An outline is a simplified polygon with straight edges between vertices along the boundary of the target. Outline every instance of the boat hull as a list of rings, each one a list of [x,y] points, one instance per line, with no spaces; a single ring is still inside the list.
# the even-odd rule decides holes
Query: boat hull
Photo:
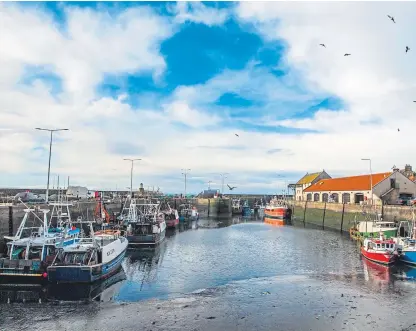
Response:
[[[414,250],[409,250],[403,249],[400,257],[400,261],[405,263],[408,264],[416,266],[416,251]]]
[[[165,221],[166,223],[167,228],[176,228],[179,224],[179,219],[175,219],[171,220],[167,220]]]
[[[108,278],[114,274],[120,269],[122,261],[126,252],[125,248],[117,257],[110,262],[93,266],[54,266],[48,267],[48,281],[55,283],[91,283]]]
[[[134,247],[134,246],[139,247],[152,247],[156,246],[162,242],[165,238],[166,233],[166,229],[161,232],[156,234],[140,235],[131,234],[133,235],[127,235],[127,239],[129,243],[129,246]]]
[[[362,256],[371,261],[374,262],[386,265],[389,265],[394,264],[397,258],[397,255],[388,253],[389,252],[370,252],[364,249],[364,247],[361,247],[361,252]]]

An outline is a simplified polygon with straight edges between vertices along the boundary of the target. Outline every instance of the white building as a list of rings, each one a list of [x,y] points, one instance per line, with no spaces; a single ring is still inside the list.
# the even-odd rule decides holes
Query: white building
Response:
[[[295,200],[300,201],[304,200],[303,196],[305,195],[303,193],[305,189],[314,184],[318,181],[324,179],[330,179],[331,177],[323,170],[322,172],[308,173],[304,176],[294,185],[295,187]]]

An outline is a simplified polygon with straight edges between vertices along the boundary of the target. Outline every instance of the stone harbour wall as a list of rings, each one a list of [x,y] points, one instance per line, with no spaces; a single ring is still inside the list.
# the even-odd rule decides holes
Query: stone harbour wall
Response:
[[[351,226],[357,221],[365,220],[367,215],[363,212],[369,213],[371,210],[370,206],[363,207],[363,206],[353,204],[331,203],[306,201],[293,201],[294,205],[294,220],[319,226],[326,228],[330,228],[348,232]],[[412,218],[412,207],[408,206],[376,206],[377,213],[382,214],[384,220],[392,221],[411,220]]]

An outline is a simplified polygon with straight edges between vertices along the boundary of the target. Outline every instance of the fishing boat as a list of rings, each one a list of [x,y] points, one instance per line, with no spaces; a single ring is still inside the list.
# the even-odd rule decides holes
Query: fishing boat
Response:
[[[415,218],[414,211],[412,208],[412,222],[401,222],[399,226],[399,233],[403,233],[405,236],[396,238],[393,238],[397,244],[400,255],[400,261],[413,266],[416,266],[416,223]]]
[[[116,273],[120,269],[122,261],[127,250],[128,242],[126,238],[122,236],[119,230],[105,230],[94,232],[92,222],[88,222],[90,226],[90,238],[81,238],[78,243],[64,247],[60,247],[52,263],[47,269],[48,281],[55,283],[92,283],[96,281],[105,279]]]
[[[241,203],[239,198],[233,198],[232,201],[232,215],[241,215],[242,213],[242,208]]]
[[[242,216],[250,216],[252,213],[252,211],[249,205],[247,200],[246,199],[243,203],[242,208]]]
[[[278,199],[275,195],[266,206],[264,210],[264,222],[269,224],[276,225],[284,225],[288,223],[291,219],[292,211],[287,202],[286,199]]]
[[[398,228],[396,223],[392,221],[384,221],[381,213],[375,213],[375,216],[373,216],[374,212],[368,213],[364,212],[365,216],[365,220],[361,221],[357,221],[356,215],[355,218],[354,225],[350,229],[350,234],[351,238],[358,240],[362,240],[366,238],[377,238],[382,231],[384,237],[387,239],[397,236]]]
[[[168,207],[171,209],[164,211],[163,211],[167,228],[176,228],[179,224],[179,214],[177,210],[175,209],[170,208],[170,206]]]
[[[56,202],[52,211],[61,210],[57,207],[67,207],[68,211],[65,216],[69,217],[69,221],[63,221],[60,214],[55,228],[49,223],[47,217],[49,210],[40,210],[43,214],[43,220],[37,216],[34,208],[28,208],[24,210],[25,214],[15,236],[8,238],[7,249],[7,257],[0,259],[0,283],[5,284],[21,284],[44,283],[47,279],[47,267],[53,260],[57,252],[58,248],[72,245],[79,241],[80,229],[73,226],[70,220],[69,206],[66,204],[59,206]],[[27,225],[30,215],[34,216],[34,220],[42,223],[39,227]]]
[[[146,199],[140,199],[138,204],[135,199],[131,200],[128,213],[124,220],[124,224],[126,228],[126,233],[130,246],[153,247],[161,243],[165,239],[166,229],[165,215],[160,210],[160,202],[151,198]]]
[[[379,239],[373,238],[365,238],[363,245],[361,248],[361,254],[367,259],[374,262],[386,265],[394,264],[397,259],[398,255],[396,248],[396,244],[393,239],[385,239],[383,233],[380,232],[380,236]]]
[[[180,222],[187,221],[195,221],[199,219],[199,214],[195,206],[192,206],[192,204],[181,204],[179,207],[179,218]]]

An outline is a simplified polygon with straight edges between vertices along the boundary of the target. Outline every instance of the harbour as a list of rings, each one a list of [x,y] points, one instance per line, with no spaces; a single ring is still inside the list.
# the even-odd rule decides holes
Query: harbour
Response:
[[[259,219],[238,216],[221,220],[205,219],[180,224],[176,230],[169,230],[165,241],[155,250],[127,252],[119,273],[99,284],[64,287],[22,291],[15,288],[1,290],[3,308],[1,312],[2,326],[8,330],[16,330],[29,324],[33,330],[52,329],[93,330],[98,327],[103,330],[110,330],[115,328],[128,329],[139,323],[143,330],[163,330],[169,328],[178,328],[206,330],[222,327],[250,330],[256,324],[256,329],[265,330],[276,324],[276,316],[283,316],[278,325],[286,330],[310,329],[314,330],[347,329],[371,330],[378,326],[388,326],[396,330],[412,330],[414,321],[408,317],[415,307],[412,303],[416,297],[416,271],[403,266],[387,269],[369,263],[360,257],[359,247],[348,236],[335,231],[318,229],[299,222],[283,227],[277,227],[263,222]],[[402,319],[392,320],[385,311],[394,308]],[[381,308],[376,303],[381,300],[386,303]],[[301,325],[295,322],[301,315],[302,319]]]

